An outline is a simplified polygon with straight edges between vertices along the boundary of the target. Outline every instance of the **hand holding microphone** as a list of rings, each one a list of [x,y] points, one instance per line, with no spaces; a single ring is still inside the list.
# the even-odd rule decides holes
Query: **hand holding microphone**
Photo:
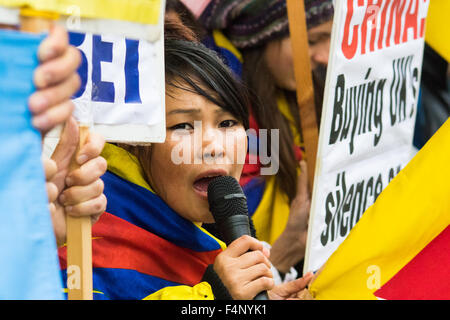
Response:
[[[258,240],[250,236],[249,220],[248,215],[247,202],[244,194],[238,182],[233,177],[227,176],[215,178],[208,186],[208,200],[210,208],[216,222],[217,227],[224,241],[228,245],[227,249],[218,255],[214,264],[214,269],[228,290],[233,299],[242,299],[267,300],[268,298],[266,290],[272,289],[274,285],[268,257],[269,253]]]

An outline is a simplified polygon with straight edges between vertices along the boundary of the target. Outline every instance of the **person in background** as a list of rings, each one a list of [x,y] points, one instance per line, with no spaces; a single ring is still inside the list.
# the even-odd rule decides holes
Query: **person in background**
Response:
[[[65,217],[66,213],[76,216],[87,215],[96,221],[106,206],[106,198],[103,193],[103,183],[100,177],[106,170],[106,160],[100,156],[104,143],[103,137],[94,133],[89,134],[86,145],[81,148],[77,160],[81,168],[69,173],[69,164],[78,144],[78,128],[72,116],[74,106],[70,98],[78,89],[80,85],[80,80],[76,71],[81,61],[78,50],[74,47],[69,45],[67,32],[63,27],[55,25],[49,32],[49,36],[44,39],[39,47],[38,56],[40,64],[36,69],[34,75],[34,83],[37,89],[29,98],[29,108],[32,114],[32,124],[41,134],[43,138],[51,130],[58,125],[65,124],[61,139],[51,159],[43,157],[43,164],[46,177],[46,185],[51,215],[57,243],[59,246],[64,244],[66,235]]]
[[[450,73],[449,63],[435,51],[432,47],[425,43],[422,71],[420,86],[416,120],[413,143],[416,148],[421,149],[425,144],[450,116],[450,84],[449,77]]]
[[[305,0],[305,14],[307,22],[307,27],[309,50],[310,59],[314,89],[316,112],[316,117],[319,127],[322,111],[323,99],[330,47],[331,34],[333,22],[334,10],[332,0]]]

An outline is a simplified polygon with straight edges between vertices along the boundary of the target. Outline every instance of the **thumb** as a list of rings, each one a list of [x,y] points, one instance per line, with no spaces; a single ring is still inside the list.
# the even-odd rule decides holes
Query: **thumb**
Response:
[[[61,163],[62,162],[66,162],[67,158],[69,158],[69,164],[71,158],[75,151],[78,145],[79,137],[79,131],[78,126],[74,118],[70,117],[66,122],[62,131],[60,137],[59,141],[51,157],[57,164],[59,168]]]

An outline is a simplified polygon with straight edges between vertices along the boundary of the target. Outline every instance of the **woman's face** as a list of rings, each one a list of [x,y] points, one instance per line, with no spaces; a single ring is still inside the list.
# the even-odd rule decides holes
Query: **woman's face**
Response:
[[[292,91],[296,91],[296,84],[293,61],[292,50],[291,44],[290,37],[285,37],[285,38],[268,42],[265,48],[264,52],[264,56],[267,66],[275,81],[276,85],[280,88]]]
[[[232,114],[219,107],[202,96],[182,89],[171,87],[166,95],[166,142],[161,144],[152,144],[148,170],[150,183],[160,197],[173,209],[179,214],[190,221],[209,223],[214,222],[207,200],[207,188],[210,181],[217,176],[229,175],[239,180],[245,158],[247,139],[245,129]]]
[[[310,57],[312,71],[313,70],[321,66],[325,67],[328,65],[328,61],[330,48],[330,41],[333,23],[332,19],[330,21],[323,23],[308,30],[309,53]]]

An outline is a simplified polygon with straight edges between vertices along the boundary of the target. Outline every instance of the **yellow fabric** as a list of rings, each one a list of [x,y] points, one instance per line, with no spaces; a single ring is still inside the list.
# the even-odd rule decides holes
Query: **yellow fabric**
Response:
[[[52,12],[66,15],[71,12],[74,7],[78,8],[82,18],[104,19],[115,20],[120,20],[144,24],[158,24],[159,16],[161,5],[161,0],[0,0],[0,6],[20,8],[27,7],[40,11]]]
[[[20,15],[28,17],[37,17],[46,19],[55,20],[59,19],[59,15],[58,13],[50,12],[38,11],[33,9],[27,8],[22,8],[20,12]]]
[[[241,53],[236,48],[224,35],[221,31],[216,29],[217,30],[213,30],[213,37],[215,42],[217,46],[224,48],[231,52],[241,63],[243,62],[243,58]]]
[[[257,237],[259,240],[267,242],[272,245],[284,230],[286,226],[289,215],[289,203],[287,195],[277,188],[275,193],[275,176],[266,179],[266,184],[263,196],[255,212],[252,217]]]
[[[106,143],[102,152],[101,155],[103,157],[107,160],[108,170],[124,179],[149,190],[154,193],[155,193],[147,182],[144,178],[144,173],[142,168],[137,158],[133,155],[122,148],[112,144]],[[127,165],[123,166],[125,162]]]
[[[426,22],[425,41],[437,52],[447,61],[450,61],[450,22],[449,18],[450,10],[450,0],[432,0],[429,4],[428,14],[427,17]]]
[[[377,288],[370,285],[371,278],[376,274],[372,270],[379,270],[379,282],[381,286],[391,279],[395,274],[418,254],[423,248],[449,225],[450,219],[450,119],[446,122],[423,148],[416,155],[404,169],[397,175],[380,195],[375,203],[366,211],[345,240],[331,256],[325,264],[322,270],[310,286],[310,291],[316,299],[375,299],[373,294]]]
[[[214,300],[214,298],[211,287],[207,282],[202,282],[192,287],[186,286],[185,285],[169,287],[164,288],[150,295],[142,300]]]

